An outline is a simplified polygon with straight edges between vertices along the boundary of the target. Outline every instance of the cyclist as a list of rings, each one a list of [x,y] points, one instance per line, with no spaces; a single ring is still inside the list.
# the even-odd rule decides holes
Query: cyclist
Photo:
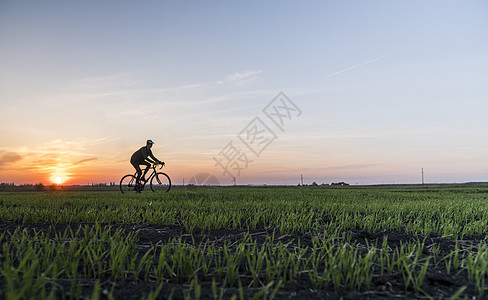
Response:
[[[151,163],[156,163],[165,164],[162,162],[153,155],[151,148],[154,143],[152,140],[147,140],[146,145],[142,147],[138,150],[132,155],[130,161],[133,166],[137,172],[136,185],[139,185],[140,180],[145,181],[144,177],[149,170]],[[141,171],[140,165],[145,165],[146,167],[144,173],[142,174],[142,170]],[[142,177],[141,179],[141,173]]]

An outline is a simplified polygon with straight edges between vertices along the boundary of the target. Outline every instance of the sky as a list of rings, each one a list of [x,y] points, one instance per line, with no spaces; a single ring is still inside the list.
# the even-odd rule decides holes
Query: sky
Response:
[[[84,1],[19,1],[1,0],[0,8],[0,182],[52,184],[58,176],[65,185],[119,181],[123,174],[135,172],[129,161],[131,155],[151,138],[155,143],[152,149],[155,156],[166,163],[165,170],[176,184],[188,183],[253,184],[299,184],[302,174],[304,183],[327,183],[343,181],[354,184],[420,183],[422,167],[426,183],[488,181],[488,1]]]

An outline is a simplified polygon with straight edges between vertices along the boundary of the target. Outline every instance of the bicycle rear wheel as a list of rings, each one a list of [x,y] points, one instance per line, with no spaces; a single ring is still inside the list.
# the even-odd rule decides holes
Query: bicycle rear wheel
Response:
[[[158,173],[157,173],[151,178],[150,187],[153,192],[159,191],[168,192],[171,188],[171,180],[170,178],[167,174],[160,172]]]
[[[125,193],[130,193],[135,192],[134,187],[135,189],[136,183],[136,179],[133,175],[129,174],[127,175],[126,175],[121,179],[119,187],[121,192],[124,194]]]

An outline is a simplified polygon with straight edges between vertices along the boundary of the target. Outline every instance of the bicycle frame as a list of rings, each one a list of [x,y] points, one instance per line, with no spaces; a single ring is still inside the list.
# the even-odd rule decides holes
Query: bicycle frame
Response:
[[[152,171],[152,172],[143,182],[144,182],[143,186],[144,185],[151,180],[152,177],[157,173],[156,166],[157,164],[152,164],[152,165],[147,167],[143,172],[141,175],[142,177],[142,174],[146,173],[145,177],[150,172],[149,167]],[[133,174],[134,178],[137,178],[137,171]],[[158,169],[162,169],[162,164],[161,167]],[[140,182],[142,182],[143,181],[141,179]],[[147,172],[145,171],[148,170]]]
[[[161,190],[167,192],[171,189],[171,178],[165,173],[161,171],[165,164],[155,163],[144,169],[145,176],[145,180],[140,180],[136,184],[137,172],[134,173],[134,175],[130,174],[123,176],[120,182],[119,187],[122,193],[133,190],[139,193],[144,189],[148,182],[152,191]],[[152,170],[149,175],[149,168],[153,169]],[[125,178],[129,180],[124,183]]]

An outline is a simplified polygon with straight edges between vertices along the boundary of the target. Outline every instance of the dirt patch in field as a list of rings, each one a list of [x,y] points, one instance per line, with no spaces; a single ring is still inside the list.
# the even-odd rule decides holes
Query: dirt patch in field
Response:
[[[180,238],[183,242],[197,245],[204,241],[208,241],[216,245],[220,243],[240,241],[250,234],[257,243],[264,243],[269,235],[274,235],[274,241],[282,245],[288,244],[288,247],[313,247],[313,238],[327,239],[327,236],[301,233],[280,234],[272,228],[266,228],[253,230],[241,229],[214,229],[208,230],[196,229],[191,234],[185,233],[185,228],[178,226],[124,225],[108,225],[112,231],[123,229],[125,233],[137,233],[138,241],[137,246],[143,249],[151,245],[163,244],[174,238]],[[372,285],[368,291],[352,291],[342,290],[338,291],[331,288],[318,290],[313,288],[310,282],[303,280],[299,282],[290,282],[280,288],[275,295],[275,299],[301,299],[305,298],[320,299],[389,299],[398,297],[407,298],[429,298],[421,294],[415,294],[412,289],[405,290],[403,278],[397,274],[382,274],[378,272],[373,275]],[[388,246],[393,251],[408,242],[419,242],[424,243],[422,257],[436,256],[439,260],[453,251],[457,243],[464,249],[474,249],[480,241],[484,241],[485,237],[470,237],[457,241],[437,235],[422,236],[410,234],[404,231],[394,231],[380,230],[371,232],[364,230],[352,229],[345,232],[349,237],[350,244],[357,248],[362,253],[367,253],[372,245],[381,246],[386,237]],[[462,296],[478,296],[474,285],[468,278],[466,272],[459,272],[455,274],[449,274],[443,264],[438,264],[431,266],[421,289],[427,294],[436,298],[448,298],[461,288],[467,287]],[[116,299],[138,299],[152,291],[157,289],[160,283],[148,281],[116,281],[109,278],[100,284],[102,298],[111,291]],[[13,222],[2,222],[0,226],[0,232],[13,232],[18,229],[25,229],[31,232],[38,231],[49,232],[53,237],[57,234],[63,233],[70,228],[74,232],[81,226],[96,226],[92,224],[77,223],[68,225],[64,224],[49,225],[45,224],[21,224]],[[190,288],[189,282],[165,282],[157,299],[165,299],[171,294],[174,299],[183,299]],[[213,299],[212,282],[199,277],[201,288],[201,299]],[[59,279],[56,283],[60,290],[60,298],[66,298],[69,293],[71,282],[65,279]],[[95,285],[95,280],[86,279],[82,283],[82,295],[90,296]],[[263,289],[248,286],[244,279],[243,284],[244,299],[248,299]],[[226,288],[223,292],[223,300],[235,295],[239,298],[239,290],[235,288]],[[269,292],[271,294],[274,288],[271,284]],[[0,299],[4,296],[0,288]],[[189,292],[192,297],[194,298],[193,292]],[[241,274],[245,278],[247,274]]]

